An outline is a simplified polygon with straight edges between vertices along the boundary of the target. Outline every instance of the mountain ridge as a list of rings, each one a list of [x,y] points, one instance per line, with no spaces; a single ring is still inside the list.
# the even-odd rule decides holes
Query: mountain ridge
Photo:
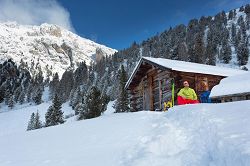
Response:
[[[97,57],[95,56],[104,56],[111,55],[117,51],[117,50],[109,48],[103,45],[94,42],[88,39],[83,38],[63,28],[56,25],[44,23],[39,26],[27,25],[21,25],[14,22],[8,22],[4,23],[0,23],[0,61],[4,61],[8,59],[12,59],[20,65],[21,58],[24,63],[27,63],[28,68],[32,66],[32,63],[37,65],[38,63],[42,70],[45,70],[46,66],[50,68],[54,72],[52,73],[58,72],[60,77],[65,70],[71,67],[76,68],[78,63],[85,61],[87,65],[89,65],[94,62]]]

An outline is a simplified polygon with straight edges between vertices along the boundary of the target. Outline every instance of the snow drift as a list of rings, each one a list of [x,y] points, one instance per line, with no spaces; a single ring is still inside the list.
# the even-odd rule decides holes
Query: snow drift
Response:
[[[146,111],[134,113],[107,114],[94,119],[79,121],[73,121],[62,125],[30,131],[7,132],[13,128],[8,128],[8,123],[11,123],[5,118],[14,119],[18,125],[20,119],[29,119],[24,109],[8,112],[0,113],[0,165],[3,166],[60,166],[71,166],[86,165],[97,166],[101,165],[118,166],[146,166],[151,165],[158,166],[173,165],[177,166],[224,165],[249,165],[250,161],[250,101],[242,101],[240,102],[217,104],[205,104],[178,106],[175,107],[168,112],[152,112]],[[21,124],[16,128],[25,128]]]

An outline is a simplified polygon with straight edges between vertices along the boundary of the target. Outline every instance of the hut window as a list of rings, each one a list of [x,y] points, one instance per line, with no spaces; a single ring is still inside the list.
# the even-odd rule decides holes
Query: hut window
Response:
[[[250,100],[250,95],[247,95],[246,98],[246,100]]]

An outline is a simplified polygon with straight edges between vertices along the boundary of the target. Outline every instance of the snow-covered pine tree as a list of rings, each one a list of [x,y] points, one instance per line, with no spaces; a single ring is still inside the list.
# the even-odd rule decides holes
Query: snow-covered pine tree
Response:
[[[13,108],[15,103],[14,99],[14,95],[10,94],[10,96],[8,102],[8,107],[10,107],[12,109]]]
[[[20,104],[23,104],[25,101],[25,92],[26,91],[22,90],[19,96],[18,100]]]
[[[4,101],[5,97],[5,89],[3,85],[1,85],[0,88],[0,103]]]
[[[60,83],[58,73],[56,72],[53,76],[53,78],[49,85],[49,94],[50,92],[49,96],[51,100],[53,99],[55,94],[58,93],[59,83]]]
[[[119,92],[116,104],[115,112],[117,113],[122,112],[127,112],[131,111],[129,109],[129,105],[128,94],[126,90],[125,91],[125,87],[127,80],[127,74],[125,70],[123,65],[122,64],[121,69],[119,72]]]
[[[249,55],[249,50],[246,43],[243,41],[241,41],[237,48],[237,59],[240,66],[246,65],[248,61]]]
[[[247,36],[246,31],[246,26],[243,16],[240,16],[237,22],[240,27],[239,32],[240,30],[243,40],[245,41]]]
[[[34,111],[31,115],[30,119],[28,123],[27,131],[32,130],[34,130],[35,122],[35,114]]]
[[[75,115],[78,115],[78,120],[80,120],[84,119],[84,113],[86,109],[85,104],[81,102],[77,104],[75,108]]]
[[[222,44],[221,55],[222,56],[220,56],[224,63],[228,64],[232,58],[232,53],[231,48],[228,43],[228,41],[224,41]]]
[[[42,95],[43,93],[41,85],[40,87],[39,85],[36,91],[34,91],[33,97],[33,101],[38,105],[42,103]]]
[[[88,70],[85,60],[84,62],[80,62],[78,68],[75,70],[74,75],[74,89],[75,89],[81,85],[84,85],[82,84],[87,83],[88,75]]]
[[[85,108],[84,112],[80,112],[78,116],[82,118],[78,118],[80,119],[88,119],[97,117],[101,115],[103,109],[102,108],[102,102],[103,102],[101,97],[101,93],[94,85],[89,91],[87,95],[85,100],[84,101],[84,105],[86,109]]]
[[[73,106],[72,105],[74,101],[75,93],[76,89],[73,88],[70,93],[69,98],[69,106]]]
[[[46,127],[51,126],[52,126],[64,123],[63,111],[62,113],[61,109],[61,106],[62,104],[59,99],[57,94],[56,94],[53,100],[53,104],[51,105],[46,113],[45,118],[45,125]]]
[[[231,29],[231,41],[235,46],[236,42],[235,44],[236,38],[236,33],[237,35],[236,30],[236,25],[233,23],[232,22]]]
[[[32,90],[33,88],[32,83],[30,83],[27,88],[27,93],[26,91],[27,97],[27,102],[31,102],[32,94]]]
[[[54,69],[51,67],[53,66],[49,67],[48,63],[45,68],[47,78],[50,78],[48,77],[52,76],[52,71],[50,70]]]
[[[20,86],[16,88],[14,92],[14,100],[17,104],[19,101],[18,100],[21,93],[21,89],[22,91],[21,86]]]
[[[7,105],[8,105],[11,95],[11,93],[8,87],[5,91],[4,96],[6,106]]]
[[[229,13],[228,18],[230,20],[232,20],[234,16],[233,10],[232,9]]]
[[[203,39],[203,33],[198,33],[195,37],[194,50],[193,54],[194,53],[191,58],[191,61],[197,63],[203,63],[205,62],[204,53],[205,49]]]
[[[41,123],[39,112],[37,111],[35,115],[34,122],[34,129],[38,129],[43,127],[42,122]]]
[[[78,86],[76,90],[72,90],[72,93],[70,101],[70,107],[71,105],[74,110],[75,108],[78,103],[82,102],[83,98],[83,97],[80,86]]]

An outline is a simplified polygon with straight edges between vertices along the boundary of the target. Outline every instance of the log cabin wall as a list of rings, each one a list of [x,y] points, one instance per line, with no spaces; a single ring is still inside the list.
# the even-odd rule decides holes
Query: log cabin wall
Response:
[[[139,69],[135,76],[135,81],[131,83],[132,85],[131,87],[131,84],[129,88],[130,92],[129,93],[130,95],[131,111],[135,112],[136,111],[147,110],[151,110],[152,108],[152,98],[153,74],[155,70],[151,65],[142,64],[143,68]]]
[[[142,63],[140,66],[140,67],[135,74],[128,88],[129,92],[129,96],[131,111],[133,112],[143,110],[144,104],[143,99],[145,94],[144,93],[144,89],[147,88],[148,84],[146,80],[145,81],[146,75],[146,74],[151,68],[152,70],[152,65],[146,64],[147,63]]]
[[[154,77],[154,92],[153,90],[154,98],[154,110],[162,110],[163,108],[163,103],[166,101],[170,101],[171,99],[171,78],[172,80],[171,76],[170,78],[171,72],[170,70],[164,70],[158,69],[156,75]]]
[[[170,74],[171,76],[171,71],[158,69],[153,67],[146,72],[144,77],[142,77],[140,83],[132,89],[130,91],[130,101],[132,109],[132,111],[149,110],[154,111],[163,109],[163,102],[166,101],[170,101],[171,99],[171,81]]]
[[[137,104],[142,105],[144,105],[139,108],[144,108],[139,110],[152,110],[150,111],[161,110],[163,107],[163,102],[171,100],[171,84],[170,71],[158,69],[157,68],[153,68],[147,72],[145,78],[144,76],[140,84],[144,85],[143,88],[143,100],[139,102],[137,102]]]

